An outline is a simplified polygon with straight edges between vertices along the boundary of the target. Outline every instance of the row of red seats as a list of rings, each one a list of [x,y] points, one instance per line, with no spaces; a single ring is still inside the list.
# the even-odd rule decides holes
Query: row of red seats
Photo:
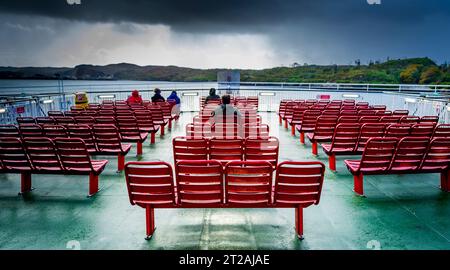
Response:
[[[234,124],[229,124],[219,123],[212,125],[208,123],[194,124],[186,124],[186,136],[196,138],[226,137],[241,137],[245,138],[250,137],[254,138],[257,137],[269,137],[269,126],[265,124],[250,123],[242,125]]]
[[[273,168],[269,162],[259,161],[236,161],[226,164],[225,169],[221,162],[213,160],[204,161],[179,161],[175,167],[175,178],[172,166],[163,162],[132,162],[127,164],[125,171],[130,203],[146,209],[146,239],[150,239],[155,232],[154,208],[294,208],[296,215],[296,232],[299,238],[303,238],[303,209],[319,203],[322,189],[325,168],[321,162],[283,162],[277,166],[275,181],[273,181]]]
[[[79,175],[89,175],[89,197],[98,192],[98,179],[108,162],[107,160],[93,160],[91,159],[83,140],[72,138],[60,138],[52,140],[47,138],[27,138],[22,140],[17,138],[0,138],[0,173],[21,174],[21,193],[25,193],[32,190],[32,183],[31,174],[38,174]]]
[[[117,128],[113,125],[102,125],[96,124],[91,127],[86,125],[74,125],[60,126],[56,125],[32,126],[19,126],[19,127],[12,125],[0,126],[0,139],[16,138],[20,138],[24,140],[44,137],[51,139],[69,138],[78,139],[82,139],[85,145],[87,150],[90,155],[108,155],[118,156],[118,171],[123,171],[125,163],[125,157],[129,152],[131,148],[131,144],[126,144],[122,142],[135,142],[136,138],[133,137],[122,136]],[[137,149],[138,154],[142,154],[142,143],[148,135],[144,134],[140,134]]]
[[[450,192],[450,138],[436,138],[431,140],[427,137],[411,138],[405,138],[401,139],[388,137],[380,138],[375,137],[368,140],[360,160],[345,160],[345,163],[350,172],[354,175],[354,191],[360,195],[364,195],[363,182],[363,175],[407,174],[436,173],[441,173],[441,189],[446,192]]]
[[[313,144],[312,149],[313,154],[317,155],[317,144],[321,143],[324,153],[329,156],[329,168],[332,170],[336,170],[336,155],[357,155],[361,154],[368,140],[373,137],[394,137],[400,139],[404,137],[416,137],[439,138],[450,138],[450,125],[443,124],[437,126],[425,124],[415,124],[417,125],[401,124],[385,125],[377,123],[368,123],[363,125],[357,124],[340,124],[333,130],[331,136],[325,133],[316,133],[313,135],[308,135],[308,137]]]
[[[271,163],[274,169],[275,169],[278,163],[279,151],[279,143],[278,139],[274,137],[262,138],[249,138],[245,139],[237,138],[232,139],[214,138],[208,139],[204,138],[198,139],[186,137],[178,137],[173,139],[173,153],[175,165],[178,161],[186,160],[218,160],[224,165],[231,161],[266,161]]]
[[[38,125],[43,126],[58,125],[62,126],[73,125],[85,125],[92,126],[96,124],[100,124],[115,125],[123,136],[130,137],[129,133],[133,133],[136,135],[147,133],[151,134],[151,143],[154,144],[156,133],[161,129],[161,135],[164,136],[164,128],[168,121],[163,120],[155,121],[150,114],[145,114],[141,115],[131,116],[104,117],[79,116],[75,117],[39,117],[35,118],[29,117],[25,117],[17,118],[17,121],[20,126],[29,126]]]

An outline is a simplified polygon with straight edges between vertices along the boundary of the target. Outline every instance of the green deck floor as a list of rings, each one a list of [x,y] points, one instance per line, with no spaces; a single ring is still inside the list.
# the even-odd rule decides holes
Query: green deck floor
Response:
[[[88,177],[33,175],[33,185],[36,189],[25,197],[17,196],[20,186],[20,177],[16,175],[0,175],[0,249],[66,249],[68,241],[78,241],[83,249],[265,249],[367,249],[368,241],[377,241],[383,249],[450,249],[450,195],[439,190],[439,174],[387,176],[365,176],[365,198],[354,195],[352,177],[343,164],[344,156],[337,159],[337,174],[327,171],[320,205],[307,208],[304,214],[305,241],[298,241],[294,231],[294,209],[204,209],[156,210],[156,231],[151,241],[145,241],[145,210],[130,205],[123,174],[116,174],[116,159],[112,159],[106,170],[100,177],[101,192],[92,198],[87,198],[88,186]],[[271,125],[271,134],[280,138],[280,160],[319,160],[327,163],[326,156],[319,151],[319,157],[312,156],[310,144],[300,145],[297,137],[292,137],[288,131],[278,125],[276,114],[262,113],[263,121]],[[144,144],[144,156],[138,160],[163,160],[173,164],[171,142],[173,136],[183,135],[185,124],[192,120],[193,114],[185,113],[175,127],[162,138],[157,137],[157,145]],[[126,159],[135,162],[135,147]]]

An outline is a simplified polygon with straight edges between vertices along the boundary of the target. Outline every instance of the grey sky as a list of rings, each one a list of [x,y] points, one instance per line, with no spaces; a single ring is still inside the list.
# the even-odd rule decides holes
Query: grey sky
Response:
[[[64,0],[14,0],[16,1],[0,1],[0,65],[21,66],[73,66],[79,64],[102,64],[129,62],[141,65],[174,65],[205,68],[219,67],[236,68],[262,68],[290,64],[294,62],[316,64],[348,64],[359,58],[364,62],[371,60],[383,60],[387,57],[396,58],[427,56],[439,62],[450,60],[448,46],[450,39],[450,0],[382,0],[381,5],[369,5],[366,0],[262,0],[192,1],[158,0],[154,1],[106,0],[81,0],[81,5],[70,5]]]

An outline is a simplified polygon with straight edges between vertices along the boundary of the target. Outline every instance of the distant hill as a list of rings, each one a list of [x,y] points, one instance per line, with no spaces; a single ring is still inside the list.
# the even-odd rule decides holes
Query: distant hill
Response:
[[[314,65],[307,65],[291,67],[281,67],[259,70],[241,70],[241,81],[268,82],[310,82],[367,83],[382,83],[439,84],[450,84],[450,67],[446,64],[439,66],[428,58],[411,58],[407,59],[391,60],[384,62],[371,63],[367,65],[361,65],[357,63],[353,65],[328,65],[324,66]],[[80,65],[73,68],[31,67],[18,68],[12,67],[0,67],[0,79],[56,79],[60,77],[73,80],[135,80],[158,81],[201,82],[216,81],[216,73],[225,69],[196,69],[173,66],[141,66],[125,63],[102,66],[88,65]]]

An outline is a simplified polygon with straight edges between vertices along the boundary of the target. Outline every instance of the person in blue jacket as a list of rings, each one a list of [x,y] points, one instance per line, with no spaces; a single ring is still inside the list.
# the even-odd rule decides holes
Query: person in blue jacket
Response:
[[[172,91],[171,95],[167,98],[167,101],[172,104],[173,104],[172,111],[172,113],[175,115],[175,119],[178,119],[180,112],[180,107],[181,101],[179,97],[178,96],[176,91]]]

